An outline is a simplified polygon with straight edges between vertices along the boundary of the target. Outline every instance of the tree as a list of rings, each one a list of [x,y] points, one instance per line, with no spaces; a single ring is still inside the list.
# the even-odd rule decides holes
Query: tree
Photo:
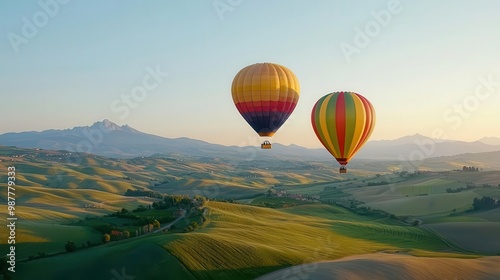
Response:
[[[479,199],[478,198],[474,198],[473,203],[473,208],[474,210],[491,209],[498,207],[500,207],[500,203],[497,202],[497,200],[491,197],[488,197],[486,196]]]
[[[272,196],[273,192],[270,188],[267,192],[267,196]]]
[[[104,234],[102,238],[103,242],[103,243],[107,243],[111,240],[111,236],[108,234]]]
[[[153,222],[153,227],[157,229],[161,228],[160,227],[160,222],[159,221],[155,219]]]
[[[197,222],[193,222],[189,225],[194,229],[195,229],[199,227]]]
[[[135,213],[139,212],[143,212],[148,210],[144,205],[140,205],[139,207],[131,211]]]
[[[65,248],[66,252],[72,252],[76,251],[77,247],[73,241],[69,241],[65,244]]]

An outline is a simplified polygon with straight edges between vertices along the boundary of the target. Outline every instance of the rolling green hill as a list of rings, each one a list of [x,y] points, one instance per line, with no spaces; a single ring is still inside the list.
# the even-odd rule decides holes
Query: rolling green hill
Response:
[[[128,189],[143,189],[148,188],[155,191],[175,194],[202,195],[208,197],[216,197],[235,198],[249,196],[264,192],[268,188],[277,184],[298,185],[324,181],[341,180],[339,174],[327,164],[318,162],[314,163],[303,161],[278,160],[274,161],[256,159],[252,161],[243,160],[239,161],[226,161],[219,158],[189,158],[157,155],[150,157],[141,157],[129,159],[114,159],[88,154],[69,153],[64,151],[37,150],[0,146],[0,169],[6,170],[7,166],[15,166],[17,185],[30,188],[34,187],[52,189],[91,189],[114,194],[123,194]],[[368,177],[371,172],[365,173]],[[4,194],[0,194],[1,200]]]
[[[158,279],[166,277],[170,279],[252,279],[277,269],[299,264],[367,253],[403,251],[414,255],[460,257],[471,257],[456,253],[435,235],[421,228],[399,225],[356,215],[342,208],[325,205],[305,205],[284,209],[274,209],[245,205],[217,202],[208,202],[208,222],[201,229],[188,233],[159,234],[144,236],[66,254],[20,263],[18,269],[26,279],[34,277],[40,268],[51,265],[51,271],[40,279],[47,279],[59,275],[78,275],[73,279],[85,279],[88,266],[93,266],[92,272],[95,277],[110,277],[113,269],[119,271],[123,268],[137,279]]]
[[[124,273],[143,279],[251,279],[279,269],[302,264],[380,252],[399,253],[422,257],[468,258],[497,253],[497,247],[487,245],[495,241],[498,224],[498,209],[480,212],[464,212],[471,207],[473,198],[487,195],[500,199],[500,171],[467,172],[457,171],[425,172],[416,174],[376,173],[372,170],[385,170],[382,162],[369,171],[355,169],[342,176],[329,163],[281,160],[227,162],[219,158],[186,158],[160,155],[120,160],[85,154],[74,155],[59,151],[32,150],[0,147],[0,169],[7,170],[7,166],[16,166],[16,215],[19,219],[17,234],[18,277],[25,279],[54,279],[70,275],[75,279],[88,279],[88,270],[92,267],[92,276],[104,279],[118,278]],[[79,248],[85,242],[98,243],[103,235],[84,223],[70,224],[86,217],[94,217],[155,202],[154,198],[123,196],[127,189],[140,189],[173,194],[201,195],[209,198],[207,220],[202,227],[190,232],[182,233],[172,231],[141,236],[62,254],[66,241],[73,240]],[[424,226],[412,226],[397,219],[406,216],[420,221]],[[238,198],[252,205],[217,202],[216,198],[229,199]],[[21,261],[40,253],[56,254],[29,261]],[[178,223],[181,230],[193,221],[186,217]],[[265,195],[271,189],[276,193],[283,190],[283,197]],[[385,210],[388,214],[381,214],[370,210],[356,211],[368,208]],[[7,251],[6,240],[0,240],[0,250]],[[6,178],[1,176],[0,187],[6,188]],[[8,228],[2,227],[0,234],[6,237]],[[0,200],[5,203],[7,194],[3,191]],[[50,270],[40,277],[39,270]],[[476,232],[476,238],[471,238],[470,232]],[[0,218],[5,220],[6,212]]]

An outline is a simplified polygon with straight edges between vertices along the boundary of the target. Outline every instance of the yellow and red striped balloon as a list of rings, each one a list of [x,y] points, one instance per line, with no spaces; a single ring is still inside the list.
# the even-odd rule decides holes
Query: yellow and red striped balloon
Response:
[[[363,146],[370,136],[375,126],[375,112],[373,106],[366,98],[359,94],[352,92],[334,92],[324,96],[317,101],[312,110],[311,119],[313,129],[318,138],[323,145],[335,158],[342,166],[346,165],[361,147]]]
[[[295,108],[299,98],[300,87],[297,77],[287,68],[278,64],[268,63],[258,63],[246,67],[239,71],[233,80],[232,87],[232,97],[237,109],[250,126],[261,136],[271,137],[281,127],[291,114]]]

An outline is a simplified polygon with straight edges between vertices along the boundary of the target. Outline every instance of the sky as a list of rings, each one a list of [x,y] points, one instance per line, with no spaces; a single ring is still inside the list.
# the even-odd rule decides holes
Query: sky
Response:
[[[24,1],[6,0],[0,2],[0,133],[69,128],[88,125],[107,119],[120,125],[128,125],[141,131],[170,138],[187,137],[225,145],[253,145],[262,141],[239,114],[231,98],[231,83],[237,72],[246,66],[261,62],[270,62],[284,65],[295,73],[301,86],[300,98],[294,112],[270,141],[314,148],[321,146],[312,129],[310,121],[311,109],[317,100],[326,94],[337,91],[354,91],[366,97],[376,109],[377,122],[370,140],[393,139],[418,133],[429,137],[471,141],[487,136],[500,137],[500,36],[499,0],[457,1],[368,0],[364,1],[232,0],[141,1],[135,0],[52,0]]]

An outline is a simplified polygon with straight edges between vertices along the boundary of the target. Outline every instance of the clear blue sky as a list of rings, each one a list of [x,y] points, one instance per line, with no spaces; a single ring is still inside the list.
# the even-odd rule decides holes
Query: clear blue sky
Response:
[[[31,130],[60,129],[91,124],[106,118],[120,125],[127,124],[142,131],[167,137],[187,137],[228,145],[256,144],[260,140],[239,114],[232,101],[230,87],[235,74],[243,67],[258,62],[273,62],[287,66],[295,73],[301,83],[301,96],[295,111],[271,141],[313,147],[321,147],[310,125],[310,112],[317,99],[330,92],[343,90],[359,92],[370,100],[377,111],[377,123],[371,139],[392,139],[415,133],[452,139],[471,141],[487,136],[500,136],[500,16],[500,1],[412,1],[408,0],[358,1],[266,1],[231,0],[177,1],[131,1],[66,0],[14,1],[0,2],[0,93],[2,108],[0,112],[0,133]],[[133,98],[132,93],[138,98],[127,103],[121,98]],[[154,79],[149,72],[162,72]]]

